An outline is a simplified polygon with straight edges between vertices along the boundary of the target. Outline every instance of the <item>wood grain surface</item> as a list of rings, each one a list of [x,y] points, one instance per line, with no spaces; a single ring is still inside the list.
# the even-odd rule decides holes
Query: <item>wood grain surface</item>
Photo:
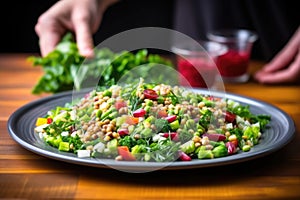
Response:
[[[214,199],[228,199],[232,200],[251,199],[300,199],[300,89],[299,85],[261,85],[251,80],[242,84],[225,84],[226,91],[258,99],[274,105],[288,113],[296,123],[296,135],[292,142],[281,149],[267,156],[242,163],[215,167],[187,170],[156,171],[145,173],[128,173],[115,170],[82,166],[50,159],[33,153],[23,148],[10,137],[7,128],[7,121],[10,115],[18,108],[34,100],[44,97],[50,94],[36,95],[31,94],[31,90],[43,73],[40,67],[34,67],[26,61],[28,54],[0,54],[0,199],[105,199],[109,200],[116,199],[141,199],[145,200],[152,199],[183,199],[187,200]],[[252,74],[258,69],[262,67],[263,63],[252,61],[249,69]]]

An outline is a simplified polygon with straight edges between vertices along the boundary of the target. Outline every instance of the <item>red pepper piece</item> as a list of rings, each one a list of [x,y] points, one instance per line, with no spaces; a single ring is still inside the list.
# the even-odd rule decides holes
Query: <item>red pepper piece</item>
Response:
[[[126,116],[125,122],[130,125],[135,125],[139,123],[139,118],[138,117],[134,117],[128,116],[127,118]]]
[[[158,96],[158,95],[155,90],[151,89],[145,89],[143,93],[145,98],[147,99],[156,100],[157,100]]]
[[[129,134],[129,130],[127,129],[118,129],[118,131],[117,131],[120,136],[124,136]]]
[[[229,123],[234,123],[236,119],[236,115],[228,111],[226,111],[225,114],[225,121]]]
[[[136,159],[129,150],[130,149],[126,146],[120,146],[116,149],[118,150],[118,154],[121,155],[123,160],[130,161],[135,161]]]
[[[53,121],[53,119],[51,118],[47,118],[47,124],[51,124]]]
[[[177,132],[171,132],[169,133],[163,133],[163,135],[162,136],[166,138],[169,138],[170,136],[171,140],[175,141],[179,141],[179,136]]]
[[[141,108],[139,109],[134,111],[133,114],[134,117],[143,117],[146,113],[147,112],[143,109]]]
[[[191,161],[192,159],[190,156],[185,153],[181,151],[178,151],[179,157],[180,160],[183,161]]]
[[[160,118],[164,118],[168,117],[168,113],[164,110],[160,110],[157,112],[157,116]]]
[[[118,110],[123,107],[127,107],[127,103],[124,101],[119,100],[115,102],[115,106],[117,110]]]
[[[237,139],[235,140],[230,141],[231,143],[235,145],[235,147],[238,147],[238,140]]]
[[[177,116],[175,115],[170,115],[172,116],[168,116],[164,118],[170,123],[176,120],[177,118]]]

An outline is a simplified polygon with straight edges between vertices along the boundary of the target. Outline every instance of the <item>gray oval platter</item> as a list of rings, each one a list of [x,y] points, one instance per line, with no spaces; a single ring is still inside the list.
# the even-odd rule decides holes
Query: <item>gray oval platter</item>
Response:
[[[34,131],[36,119],[46,114],[48,110],[54,109],[57,106],[64,106],[65,103],[72,101],[73,91],[70,91],[57,94],[34,101],[23,106],[16,110],[10,117],[7,125],[9,133],[16,142],[25,148],[37,154],[53,159],[76,164],[104,168],[111,168],[128,171],[149,171],[158,169],[161,170],[172,170],[207,167],[231,164],[246,161],[267,155],[280,149],[289,143],[293,138],[295,134],[295,126],[293,121],[289,115],[280,109],[270,104],[254,99],[243,96],[230,93],[226,93],[207,91],[208,90],[195,89],[195,91],[204,94],[210,93],[208,94],[218,97],[224,97],[225,94],[227,98],[239,102],[244,105],[249,105],[251,110],[255,114],[266,114],[271,115],[271,121],[268,127],[264,132],[259,144],[255,146],[248,152],[243,152],[233,155],[221,158],[201,160],[196,159],[188,162],[178,161],[167,163],[148,162],[128,161],[117,161],[110,159],[78,158],[75,154],[71,153],[61,152],[43,142]],[[76,95],[84,95],[84,93],[80,93]]]

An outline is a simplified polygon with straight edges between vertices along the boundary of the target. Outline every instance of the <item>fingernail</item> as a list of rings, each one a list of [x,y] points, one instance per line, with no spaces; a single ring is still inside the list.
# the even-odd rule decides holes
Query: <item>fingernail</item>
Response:
[[[82,55],[86,57],[90,58],[94,56],[94,52],[93,49],[87,48],[85,48],[81,50],[80,53]]]

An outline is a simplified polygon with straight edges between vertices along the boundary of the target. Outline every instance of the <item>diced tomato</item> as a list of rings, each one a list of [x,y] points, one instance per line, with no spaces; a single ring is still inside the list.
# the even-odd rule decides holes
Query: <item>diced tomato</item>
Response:
[[[125,101],[119,100],[115,102],[115,106],[117,110],[118,110],[123,107],[126,107],[127,105],[127,103]]]
[[[167,111],[163,110],[159,110],[157,114],[159,118],[164,118],[168,117],[168,115]]]
[[[141,108],[139,109],[134,111],[133,114],[134,117],[143,117],[146,113],[147,112],[143,109]]]
[[[155,90],[151,89],[145,89],[143,93],[145,98],[147,99],[156,100],[157,100],[158,96],[158,95]]]
[[[118,154],[121,155],[123,160],[129,161],[133,161],[137,160],[135,158],[129,150],[130,149],[126,146],[120,146],[116,149],[118,149]]]
[[[214,97],[213,96],[209,96],[208,98],[207,96],[207,100],[213,101],[214,99]]]
[[[177,116],[175,115],[170,115],[172,116],[168,116],[164,118],[170,123],[176,120],[177,118]]]
[[[51,118],[47,118],[47,124],[51,124],[53,121],[53,119]]]
[[[236,148],[238,145],[238,140],[234,140],[230,141],[230,142],[235,145]]]
[[[206,98],[208,99],[206,100],[215,101],[219,101],[221,99],[218,97],[210,96]]]
[[[233,123],[236,119],[236,115],[228,111],[226,111],[225,114],[225,121],[229,123]]]
[[[139,118],[138,117],[134,117],[128,116],[127,118],[126,116],[125,122],[130,125],[135,125],[139,123]]]

